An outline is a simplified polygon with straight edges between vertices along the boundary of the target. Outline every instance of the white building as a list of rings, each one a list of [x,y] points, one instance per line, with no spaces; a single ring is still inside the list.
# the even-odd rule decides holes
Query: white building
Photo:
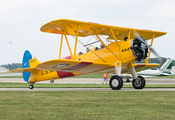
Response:
[[[175,73],[175,66],[172,66],[172,72]]]
[[[3,67],[0,67],[0,73],[3,72],[7,72],[9,70]]]

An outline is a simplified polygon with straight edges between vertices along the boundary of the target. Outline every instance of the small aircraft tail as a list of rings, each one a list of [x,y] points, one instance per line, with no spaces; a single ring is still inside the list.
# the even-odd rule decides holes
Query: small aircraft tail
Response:
[[[160,67],[160,70],[171,70],[172,68],[173,59],[168,58],[166,62]]]
[[[32,57],[31,53],[27,50],[24,52],[22,64],[22,68],[30,68],[33,67],[31,68],[35,67],[40,63],[34,56],[33,60]],[[28,82],[29,78],[30,78],[31,72],[23,72],[23,77],[24,81]]]

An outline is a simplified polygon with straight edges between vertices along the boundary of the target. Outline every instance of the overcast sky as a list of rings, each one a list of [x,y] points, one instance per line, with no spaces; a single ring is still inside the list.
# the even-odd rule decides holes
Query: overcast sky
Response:
[[[159,31],[164,31],[168,33],[160,38],[156,38],[153,44],[153,46],[158,52],[161,56],[170,58],[175,59],[175,40],[174,42],[175,32],[174,30],[175,26],[175,1],[173,0],[112,0],[0,0],[0,65],[12,63],[21,63],[24,51],[28,50],[41,62],[49,60],[58,58],[60,40],[61,36],[56,34],[42,33],[39,28],[46,23],[53,20],[60,19],[70,19],[90,22],[94,22],[102,24],[117,26],[134,28],[143,29],[147,29]],[[69,54],[65,49],[63,57]]]

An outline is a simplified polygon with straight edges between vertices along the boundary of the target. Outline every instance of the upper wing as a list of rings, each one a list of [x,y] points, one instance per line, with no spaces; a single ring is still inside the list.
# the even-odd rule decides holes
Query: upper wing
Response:
[[[54,59],[56,60],[52,60],[45,62],[42,63],[37,66],[36,69],[41,70],[46,70],[61,71],[66,71],[80,73],[88,73],[95,72],[111,68],[112,67],[114,67],[109,65],[111,64],[101,63],[88,62],[78,61],[73,60],[61,59]]]
[[[155,33],[155,36],[153,37],[158,37],[163,35],[167,33],[166,32],[162,32],[149,30],[139,29],[129,28],[114,26],[99,24],[98,23],[86,22],[73,20],[63,19],[57,19],[59,20],[54,20],[50,22],[49,22],[42,26],[40,30],[43,32],[59,34],[62,34],[62,31],[65,31],[67,35],[77,36],[76,35],[77,29],[77,25],[79,25],[78,28],[78,35],[82,37],[84,37],[97,34],[98,35],[109,35],[110,40],[111,39],[114,39],[111,34],[110,31],[110,29],[112,29],[114,33],[118,40],[123,40],[125,36],[126,37],[128,36],[128,32],[130,31],[133,32],[134,30],[138,32],[145,40],[152,39],[153,33]],[[130,34],[130,38],[133,39],[136,37],[132,34]]]

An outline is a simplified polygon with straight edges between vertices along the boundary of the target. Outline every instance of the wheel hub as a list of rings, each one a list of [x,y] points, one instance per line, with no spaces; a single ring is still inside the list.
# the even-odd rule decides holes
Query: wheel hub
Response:
[[[138,78],[137,78],[134,83],[135,85],[135,86],[139,87],[141,84],[141,80]]]
[[[117,87],[119,83],[118,80],[116,80],[116,79],[112,81],[112,86]]]

